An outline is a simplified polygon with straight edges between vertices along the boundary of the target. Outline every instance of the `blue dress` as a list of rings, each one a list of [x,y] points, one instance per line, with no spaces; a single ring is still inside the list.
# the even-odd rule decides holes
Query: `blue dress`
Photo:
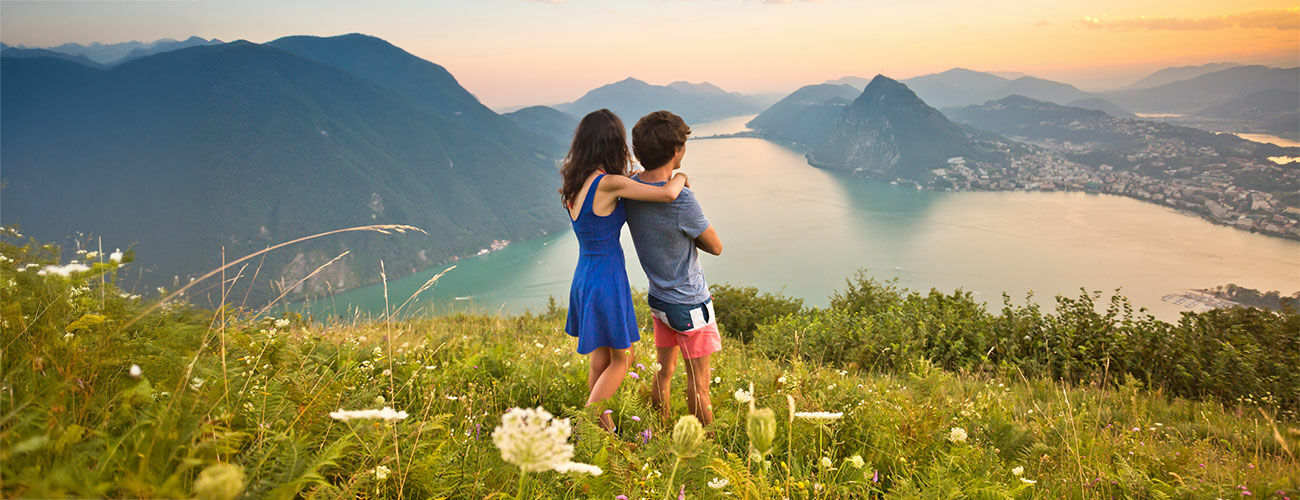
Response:
[[[600,347],[626,349],[640,339],[620,240],[621,230],[626,221],[624,202],[621,198],[612,213],[604,217],[594,214],[592,207],[598,184],[606,175],[602,174],[591,183],[577,218],[571,222],[579,243],[580,253],[571,286],[566,331],[570,335],[578,338],[577,353],[586,354]]]

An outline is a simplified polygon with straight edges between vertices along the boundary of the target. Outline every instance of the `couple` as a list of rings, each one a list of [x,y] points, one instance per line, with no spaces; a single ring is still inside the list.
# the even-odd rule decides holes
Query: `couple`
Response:
[[[630,175],[630,157],[623,123],[612,111],[602,109],[586,115],[579,124],[561,171],[563,180],[561,195],[581,250],[570,293],[566,333],[578,338],[577,353],[589,355],[589,407],[614,395],[634,362],[633,343],[640,340],[620,239],[622,227],[627,224],[649,283],[648,300],[653,316],[657,369],[653,379],[652,400],[666,421],[669,417],[669,385],[677,363],[677,349],[681,349],[687,376],[687,409],[706,425],[712,421],[709,356],[722,348],[711,297],[698,260],[697,248],[718,256],[723,246],[688,186],[687,176],[679,171],[690,129],[678,115],[660,110],[641,117],[632,130],[633,153],[645,170]],[[615,430],[610,416],[601,411],[597,416],[603,429]]]

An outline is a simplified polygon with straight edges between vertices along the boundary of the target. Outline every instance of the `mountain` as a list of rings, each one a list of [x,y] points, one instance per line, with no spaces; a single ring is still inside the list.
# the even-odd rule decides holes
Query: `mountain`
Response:
[[[1016,79],[999,88],[994,94],[999,98],[1012,95],[1019,95],[1039,100],[1061,104],[1095,97],[1071,85],[1063,83],[1027,76]]]
[[[71,55],[59,52],[56,52],[45,49],[11,47],[7,45],[0,49],[0,57],[21,58],[50,57],[65,60],[90,67],[98,68],[104,66],[100,64],[81,55]]]
[[[859,93],[870,83],[870,79],[856,76],[846,76],[837,79],[824,81],[824,84],[833,85],[846,85],[856,88]]]
[[[997,74],[960,68],[954,68],[946,71],[901,80],[929,105],[942,108],[972,105],[1013,95],[1020,95],[1062,104],[1081,100],[1098,98],[1093,94],[1083,91],[1071,85],[1012,72],[1001,72]],[[1011,80],[1003,76],[1017,76]]]
[[[1032,76],[1026,73],[1014,71],[997,71],[995,72],[988,72],[988,73],[1005,79],[1012,80],[1024,77]]]
[[[167,38],[154,41],[133,49],[124,56],[115,60],[106,61],[105,64],[117,64],[159,53],[191,47],[222,44],[220,40],[214,38],[210,40],[195,36],[192,36],[182,41]]]
[[[409,97],[381,82],[271,46],[242,42],[194,47],[147,56],[107,69],[96,69],[50,57],[3,58],[4,85],[0,90],[0,161],[4,166],[3,224],[21,224],[25,232],[48,241],[65,241],[79,232],[103,234],[105,245],[134,248],[146,263],[139,286],[168,285],[218,266],[223,248],[228,259],[316,232],[377,223],[410,224],[427,230],[429,235],[354,233],[316,240],[271,253],[261,267],[255,297],[273,293],[269,283],[291,284],[344,251],[352,252],[298,289],[317,292],[377,281],[381,258],[391,278],[490,246],[493,240],[520,240],[562,229],[565,223],[554,197],[558,182],[552,160],[522,145],[520,137],[541,140],[506,118],[472,120],[466,91],[458,86],[431,87]],[[342,54],[360,54],[377,65],[407,57],[398,48],[348,37],[329,46]],[[461,114],[441,112],[435,105],[464,105]],[[408,61],[416,69],[429,67]]]
[[[1226,101],[1260,91],[1274,89],[1297,90],[1300,80],[1300,68],[1276,68],[1256,65],[1252,66],[1239,66],[1204,74],[1193,78],[1144,89],[1115,91],[1103,93],[1108,99],[1127,109],[1144,113],[1167,113],[1186,114],[1195,112]]]
[[[853,86],[832,84],[806,85],[780,100],[748,122],[747,126],[765,137],[778,141],[806,145],[816,144],[827,137],[846,107],[862,92]]]
[[[1235,175],[1232,159],[1250,160],[1269,166],[1268,157],[1300,154],[1300,148],[1285,148],[1243,140],[1231,134],[1220,134],[1156,121],[1118,118],[1101,111],[1065,106],[1020,96],[1012,96],[980,105],[947,109],[946,114],[956,121],[984,130],[1060,150],[1070,160],[1094,167],[1105,165],[1121,170],[1149,169],[1146,175],[1163,175],[1164,169],[1179,167],[1199,168],[1210,165],[1212,170]],[[1269,192],[1285,186],[1270,185],[1258,176],[1252,180],[1239,180],[1238,185]],[[1250,182],[1263,183],[1255,187]]]
[[[668,110],[680,115],[689,125],[762,111],[762,103],[760,99],[742,94],[726,92],[709,83],[693,84],[678,82],[663,86],[650,84],[634,78],[627,79],[599,87],[588,92],[576,101],[555,106],[559,110],[580,117],[598,109],[607,108],[615,112],[630,129],[641,116],[657,110]]]
[[[1293,140],[1300,140],[1300,91],[1277,89],[1271,89],[1252,93],[1211,106],[1196,113],[1188,119],[1200,121],[1202,125],[1212,129],[1271,134],[1289,138]]]
[[[1154,87],[1192,78],[1205,74],[1239,66],[1239,64],[1227,62],[1211,63],[1195,66],[1168,67],[1157,71],[1129,85],[1124,89],[1141,89]]]
[[[1097,97],[1091,97],[1068,102],[1066,106],[1102,111],[1112,116],[1120,118],[1136,118],[1137,116],[1132,113],[1105,99]]]
[[[74,56],[82,56],[100,65],[113,65],[154,54],[195,46],[214,45],[224,43],[214,38],[209,40],[194,35],[182,41],[166,38],[147,43],[136,41],[108,44],[102,44],[97,42],[86,45],[68,43],[46,49],[51,51]]]
[[[110,64],[123,58],[134,50],[146,47],[145,43],[136,41],[108,44],[103,44],[96,42],[86,45],[74,43],[67,43],[46,49],[53,51],[71,55],[80,55],[101,64]]]
[[[512,120],[524,128],[553,141],[557,144],[560,151],[566,151],[573,138],[579,119],[571,115],[547,106],[531,106],[503,115]]]
[[[878,74],[864,90],[841,114],[824,142],[813,148],[809,155],[809,163],[826,168],[848,170],[882,176],[909,179],[921,179],[929,176],[929,170],[946,166],[948,157],[976,157],[977,149],[964,130],[935,109],[929,106],[905,85]]]
[[[915,92],[925,102],[939,108],[965,105],[983,102],[997,97],[1000,89],[1012,82],[1008,79],[988,73],[961,68],[955,68],[939,73],[924,75],[901,81]]]
[[[532,133],[525,130],[513,121],[494,112],[482,104],[443,67],[415,56],[377,37],[354,33],[331,37],[299,36],[283,37],[266,44],[317,62],[341,69],[399,94],[423,109],[469,128],[490,133],[493,137],[506,142],[508,147],[526,148],[544,156],[554,156],[553,144]]]

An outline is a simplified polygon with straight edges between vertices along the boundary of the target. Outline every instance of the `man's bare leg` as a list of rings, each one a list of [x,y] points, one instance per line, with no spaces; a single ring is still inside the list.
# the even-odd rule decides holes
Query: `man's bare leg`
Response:
[[[710,390],[711,376],[710,359],[712,355],[705,355],[697,358],[685,360],[685,365],[687,377],[687,401],[689,410],[699,420],[702,425],[709,425],[713,419]]]
[[[665,422],[669,422],[671,417],[670,390],[670,384],[677,362],[677,347],[656,347],[656,362],[660,364],[660,368],[655,372],[652,383],[651,398],[653,404],[660,414],[660,418]]]

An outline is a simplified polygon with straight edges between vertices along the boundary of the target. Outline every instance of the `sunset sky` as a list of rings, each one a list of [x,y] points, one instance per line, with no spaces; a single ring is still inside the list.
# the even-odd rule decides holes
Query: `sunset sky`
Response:
[[[752,93],[786,92],[803,85],[848,75],[908,77],[960,67],[986,71],[1014,71],[1071,83],[1089,91],[1125,85],[1161,67],[1225,61],[1282,66],[1300,66],[1300,9],[1294,1],[1213,1],[1096,0],[1083,2],[908,0],[846,1],[639,0],[619,1],[569,0],[550,1],[496,0],[408,2],[265,0],[88,2],[4,0],[0,2],[0,40],[12,45],[51,46],[66,42],[114,42],[195,36],[261,42],[293,34],[328,35],[359,32],[381,37],[421,57],[445,66],[487,105],[498,108],[527,104],[550,104],[574,100],[593,87],[632,76],[654,83],[710,81],[728,90]]]

